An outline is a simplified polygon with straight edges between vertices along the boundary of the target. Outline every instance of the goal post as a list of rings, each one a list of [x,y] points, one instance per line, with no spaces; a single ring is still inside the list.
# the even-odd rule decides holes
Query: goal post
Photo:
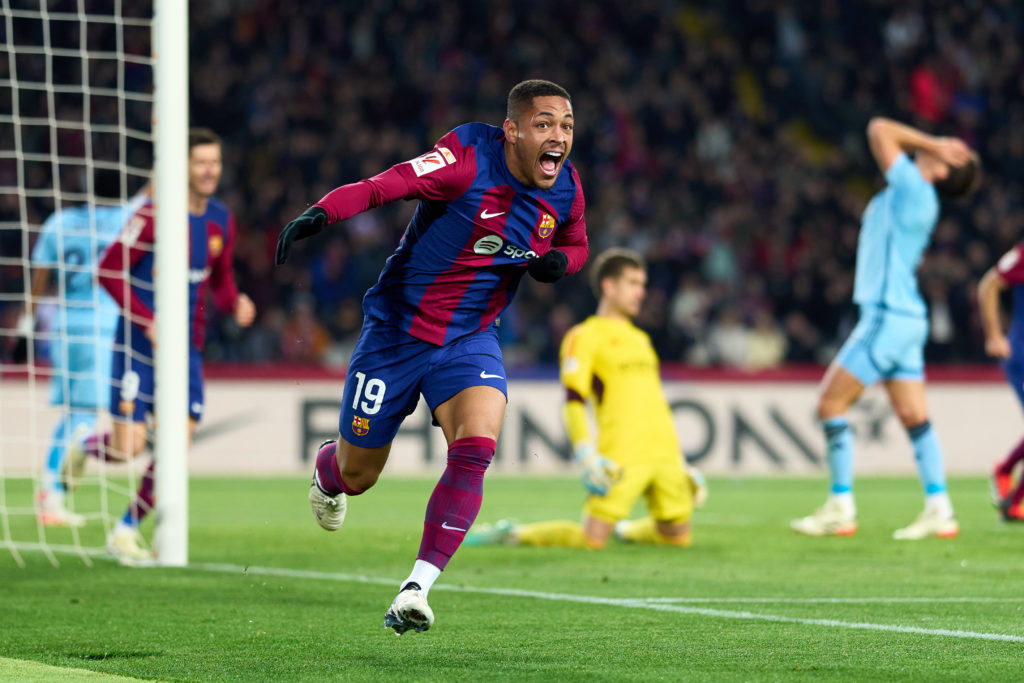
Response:
[[[188,306],[189,221],[188,208],[188,3],[181,0],[156,0],[154,16],[155,93],[154,112],[155,152],[156,268],[155,297],[158,322],[155,355],[156,387],[155,415],[156,501],[156,521],[154,544],[158,562],[166,566],[185,566],[188,560],[188,416],[189,340],[190,336]]]
[[[26,553],[42,553],[55,565],[60,554],[76,554],[87,564],[105,553],[106,536],[125,514],[150,456],[144,455],[127,465],[90,459],[78,487],[66,493],[66,505],[80,523],[66,524],[47,522],[40,502],[56,477],[53,454],[70,445],[77,420],[89,418],[96,434],[110,430],[108,371],[79,370],[69,366],[72,345],[110,352],[113,336],[100,325],[100,301],[118,311],[96,282],[87,296],[68,297],[96,278],[98,257],[122,224],[109,212],[101,223],[100,210],[130,214],[129,197],[152,175],[155,215],[155,306],[158,322],[155,349],[154,442],[156,487],[153,543],[158,565],[182,566],[188,563],[188,379],[189,375],[188,56],[188,2],[181,0],[0,0],[0,549],[24,565]],[[90,384],[91,403],[71,398],[74,380],[102,375],[103,385]],[[55,235],[53,254],[42,266],[34,261],[34,249],[48,231]],[[32,295],[34,274],[48,271],[49,291]],[[114,193],[98,193],[96,174],[115,177]],[[65,321],[70,311],[93,315],[93,323],[70,325]],[[82,240],[71,249],[66,235]],[[51,374],[63,379],[51,388]]]

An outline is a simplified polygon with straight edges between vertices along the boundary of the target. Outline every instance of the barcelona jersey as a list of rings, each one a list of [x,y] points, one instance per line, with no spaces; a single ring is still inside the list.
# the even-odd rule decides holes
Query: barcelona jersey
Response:
[[[505,160],[503,129],[477,122],[461,125],[441,138],[431,151],[372,178],[338,188],[318,202],[333,223],[397,199],[419,199],[419,204],[396,251],[389,258],[377,282],[364,296],[363,307],[367,316],[391,323],[417,338],[440,346],[490,326],[510,303],[529,260],[557,248],[568,256],[567,274],[581,270],[588,254],[582,186],[574,167],[566,161],[552,189],[525,186],[512,175]]]
[[[208,283],[216,306],[225,313],[233,310],[238,294],[233,272],[234,217],[224,204],[212,197],[202,215],[189,215],[189,271],[188,275],[189,301],[188,307],[192,347],[201,350],[204,342],[205,294]],[[105,252],[100,263],[99,278],[101,283],[119,305],[123,316],[135,324],[144,327],[153,320],[155,303],[153,280],[155,229],[153,203],[149,201],[130,219],[118,238]],[[151,356],[148,342],[140,332],[132,335],[132,347],[147,357]]]

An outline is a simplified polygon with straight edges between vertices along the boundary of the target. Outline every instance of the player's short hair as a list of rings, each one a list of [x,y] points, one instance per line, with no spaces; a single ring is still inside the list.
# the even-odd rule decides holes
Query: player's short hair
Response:
[[[506,118],[512,121],[518,121],[524,110],[532,104],[534,98],[538,97],[553,96],[565,98],[571,102],[571,97],[566,89],[550,81],[538,79],[524,80],[517,84],[510,90],[507,101]]]
[[[608,278],[619,278],[625,269],[629,267],[646,270],[646,262],[640,253],[631,249],[615,247],[607,249],[599,254],[594,260],[590,270],[591,286],[598,300],[602,296],[601,283]]]
[[[188,137],[190,153],[193,147],[200,145],[213,144],[223,147],[221,138],[209,128],[201,127],[194,127],[189,129]]]
[[[935,189],[941,198],[954,200],[964,198],[972,194],[980,186],[981,176],[980,160],[973,153],[971,159],[965,164],[961,166],[950,166],[947,177],[934,183]]]

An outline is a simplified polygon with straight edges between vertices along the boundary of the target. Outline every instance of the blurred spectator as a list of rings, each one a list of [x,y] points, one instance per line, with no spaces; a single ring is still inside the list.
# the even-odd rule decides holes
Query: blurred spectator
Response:
[[[772,312],[767,308],[761,308],[755,313],[753,325],[748,337],[746,361],[744,365],[751,369],[760,369],[776,367],[782,363],[786,356],[788,343],[785,335],[778,325]]]
[[[729,305],[722,310],[709,328],[707,341],[711,359],[713,363],[731,367],[746,367],[750,352],[750,332],[744,324],[739,308],[733,305]]]
[[[290,317],[284,325],[281,334],[281,347],[283,360],[290,362],[308,364],[318,364],[323,361],[330,343],[330,337],[325,327],[319,322],[314,314],[313,302],[309,297],[299,296],[293,304]]]
[[[332,188],[425,152],[436,138],[463,120],[503,121],[506,85],[534,75],[557,80],[572,92],[579,128],[571,159],[584,179],[592,249],[626,245],[644,252],[651,276],[652,302],[639,321],[664,359],[744,364],[746,356],[731,353],[770,306],[786,342],[786,361],[826,362],[857,316],[849,297],[860,215],[878,180],[863,137],[871,114],[915,121],[933,133],[963,136],[979,149],[987,174],[975,205],[948,212],[921,275],[940,272],[943,285],[927,285],[935,329],[927,360],[984,361],[969,294],[972,284],[1024,231],[1024,100],[1022,94],[1024,11],[1012,0],[961,3],[726,0],[526,3],[345,3],[311,0],[301,4],[254,0],[192,4],[190,35],[193,68],[192,123],[212,126],[226,139],[225,186],[239,219],[238,280],[264,312],[253,329],[211,336],[210,354],[243,361],[301,358],[305,362],[342,362],[359,302],[407,225],[413,206],[396,203],[351,221],[320,237],[282,268],[269,267],[273,245],[282,224]],[[559,331],[585,317],[593,304],[584,275],[559,284],[558,299],[570,308],[555,310],[550,293],[525,285],[501,332],[515,364],[555,363]],[[55,206],[41,194],[25,198],[0,195],[0,226],[27,220],[33,229]],[[0,253],[17,257],[26,246],[17,231],[0,228]],[[0,293],[23,288],[20,267],[0,264]],[[27,149],[45,148],[44,127],[22,127]],[[44,97],[22,100],[22,116],[46,116]],[[0,163],[0,186],[17,184],[15,165]],[[315,298],[302,310],[269,311],[308,294]],[[43,188],[47,178],[34,167],[26,182]],[[57,22],[56,30],[74,30],[72,22]],[[136,90],[150,87],[143,79],[130,82]]]

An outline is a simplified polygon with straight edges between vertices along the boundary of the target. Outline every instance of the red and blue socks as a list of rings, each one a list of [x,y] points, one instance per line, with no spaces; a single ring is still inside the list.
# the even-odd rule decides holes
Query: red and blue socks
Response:
[[[429,500],[426,511],[423,534],[417,559],[442,571],[462,542],[476,518],[481,506],[484,474],[494,455],[496,443],[493,439],[482,437],[471,437],[453,441],[448,448],[447,466]]]

